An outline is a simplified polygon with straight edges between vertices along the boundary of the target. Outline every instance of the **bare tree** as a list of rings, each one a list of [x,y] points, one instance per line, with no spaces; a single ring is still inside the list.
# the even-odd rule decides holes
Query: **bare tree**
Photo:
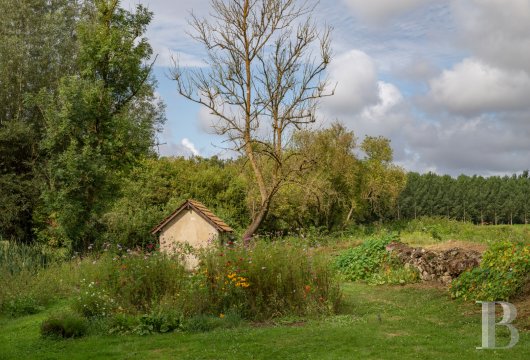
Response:
[[[213,128],[217,134],[225,136],[231,148],[247,158],[259,190],[261,201],[243,237],[247,240],[255,233],[266,216],[273,198],[279,189],[295,172],[303,169],[305,162],[291,160],[297,155],[287,149],[293,132],[315,121],[315,112],[320,98],[333,94],[327,88],[325,70],[330,60],[330,27],[319,31],[311,16],[316,5],[301,4],[296,0],[211,0],[211,19],[199,18],[193,15],[190,22],[194,30],[192,37],[205,47],[208,67],[203,69],[183,69],[176,61],[172,74],[177,83],[178,92],[188,99],[205,106],[216,119]]]

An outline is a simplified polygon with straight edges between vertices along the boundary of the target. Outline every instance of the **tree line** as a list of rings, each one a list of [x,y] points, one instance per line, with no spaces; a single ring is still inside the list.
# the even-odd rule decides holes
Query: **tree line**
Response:
[[[133,12],[121,9],[119,0],[0,0],[0,240],[17,240],[67,252],[87,250],[94,243],[113,242],[134,246],[153,241],[148,231],[186,198],[201,200],[247,238],[258,232],[284,232],[312,228],[329,232],[355,224],[432,215],[443,215],[468,221],[496,223],[527,222],[528,173],[512,178],[449,177],[409,173],[394,164],[390,140],[378,136],[359,139],[339,121],[324,129],[313,129],[320,98],[334,94],[327,84],[326,69],[331,59],[330,29],[319,30],[308,15],[314,9],[290,0],[211,0],[211,6],[218,15],[211,20],[192,18],[196,38],[206,49],[209,70],[175,67],[173,73],[179,94],[206,107],[218,119],[211,127],[241,154],[236,159],[159,158],[155,150],[156,136],[165,121],[164,105],[155,96],[156,83],[151,73],[156,58],[144,34],[154,14],[139,4]]]
[[[389,211],[404,184],[404,171],[392,164],[392,152],[388,139],[367,136],[359,145],[354,134],[338,123],[327,129],[312,132],[308,126],[314,122],[319,98],[333,94],[326,86],[325,70],[331,57],[329,29],[319,30],[309,16],[313,8],[292,0],[226,1],[211,0],[219,24],[192,18],[197,39],[205,46],[210,68],[204,71],[175,67],[174,77],[180,94],[205,106],[220,120],[212,128],[228,139],[242,155],[234,160],[207,159],[159,158],[155,152],[156,136],[165,120],[164,106],[155,96],[156,83],[150,72],[156,59],[144,34],[153,14],[140,4],[132,12],[121,8],[119,0],[0,0],[0,239],[40,244],[46,248],[66,251],[84,251],[96,242],[110,241],[135,246],[151,239],[149,229],[188,196],[205,202],[247,237],[259,231],[285,231],[296,228],[314,227],[332,230],[356,221],[370,221]]]
[[[260,226],[259,234],[269,233],[284,234],[288,232],[302,232],[312,228],[318,231],[332,231],[342,229],[352,224],[376,221],[384,214],[392,213],[399,195],[405,184],[406,173],[391,163],[392,153],[388,139],[378,137],[366,137],[359,146],[353,133],[337,122],[329,128],[316,131],[305,130],[296,134],[294,142],[289,152],[305,153],[304,162],[310,163],[304,171],[289,181],[281,188],[271,204],[267,217]],[[190,157],[145,158],[123,179],[119,198],[104,215],[102,221],[107,229],[102,236],[103,241],[117,242],[131,246],[154,240],[149,235],[150,229],[188,198],[193,198],[202,202],[242,234],[258,210],[260,198],[259,187],[254,180],[252,170],[244,157],[229,159]],[[358,156],[355,152],[363,149],[366,155]]]
[[[485,177],[461,175],[456,178],[434,174],[435,173],[420,174],[412,172],[407,175],[407,184],[400,196],[394,211],[393,217],[397,219],[412,219],[422,216],[439,216],[471,222],[478,224],[527,224],[530,216],[530,177],[527,169],[518,175]]]

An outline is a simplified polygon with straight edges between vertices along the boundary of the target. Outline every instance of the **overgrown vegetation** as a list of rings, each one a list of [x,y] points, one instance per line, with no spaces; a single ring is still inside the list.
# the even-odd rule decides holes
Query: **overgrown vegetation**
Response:
[[[64,312],[60,313],[54,314],[41,323],[41,332],[42,336],[54,338],[72,338],[84,336],[87,332],[88,328],[88,324],[87,320],[79,315],[68,312]]]
[[[483,256],[482,261],[480,266],[464,273],[452,282],[450,289],[451,295],[456,298],[462,298],[466,300],[492,301],[509,300],[519,293],[525,284],[530,282],[530,245],[505,241],[493,243]]]
[[[415,245],[421,246],[451,240],[457,240],[478,243],[490,244],[504,240],[515,241],[530,243],[530,227],[523,225],[508,225],[486,226],[469,222],[464,222],[443,217],[420,217],[420,218],[407,221],[397,221],[384,226],[400,233],[402,241]]]
[[[372,284],[402,284],[415,282],[419,280],[419,276],[414,269],[406,267],[397,259],[392,256],[386,249],[386,245],[395,241],[399,241],[399,237],[395,234],[390,233],[369,238],[358,246],[344,251],[339,254],[335,260],[335,265],[338,270],[346,280],[353,281],[362,280]]]
[[[170,256],[157,252],[128,251],[109,245],[104,252],[80,259],[76,258],[66,262],[51,264],[36,271],[28,269],[13,274],[4,280],[0,291],[1,309],[4,314],[16,317],[39,312],[62,299],[67,302],[75,313],[89,321],[90,328],[96,333],[137,334],[183,330],[197,331],[202,328],[231,327],[244,320],[262,321],[283,316],[293,316],[331,314],[337,310],[341,301],[340,288],[326,257],[301,246],[282,242],[269,243],[260,241],[250,246],[234,245],[208,248],[197,254],[200,260],[200,266],[192,272],[186,271],[180,261],[181,254]],[[43,332],[68,337],[72,336],[68,327],[75,322],[67,315],[50,319]]]

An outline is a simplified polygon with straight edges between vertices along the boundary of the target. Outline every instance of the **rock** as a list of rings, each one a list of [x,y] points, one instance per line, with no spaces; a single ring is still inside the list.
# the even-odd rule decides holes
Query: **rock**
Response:
[[[417,269],[422,280],[427,281],[435,280],[444,284],[448,284],[463,272],[479,265],[481,260],[481,254],[477,251],[458,248],[453,248],[446,250],[436,251],[419,248],[414,248],[399,242],[392,242],[386,246],[386,250],[394,255],[407,267],[412,267]]]

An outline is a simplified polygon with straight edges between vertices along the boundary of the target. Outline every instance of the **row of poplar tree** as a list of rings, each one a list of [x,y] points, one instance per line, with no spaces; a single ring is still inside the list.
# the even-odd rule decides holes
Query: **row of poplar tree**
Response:
[[[409,173],[407,177],[407,185],[400,195],[398,202],[394,211],[394,217],[404,219],[412,219],[422,216],[441,216],[481,224],[527,224],[530,219],[530,177],[527,170],[518,175],[485,177],[462,175],[456,178],[429,173],[425,174]]]

